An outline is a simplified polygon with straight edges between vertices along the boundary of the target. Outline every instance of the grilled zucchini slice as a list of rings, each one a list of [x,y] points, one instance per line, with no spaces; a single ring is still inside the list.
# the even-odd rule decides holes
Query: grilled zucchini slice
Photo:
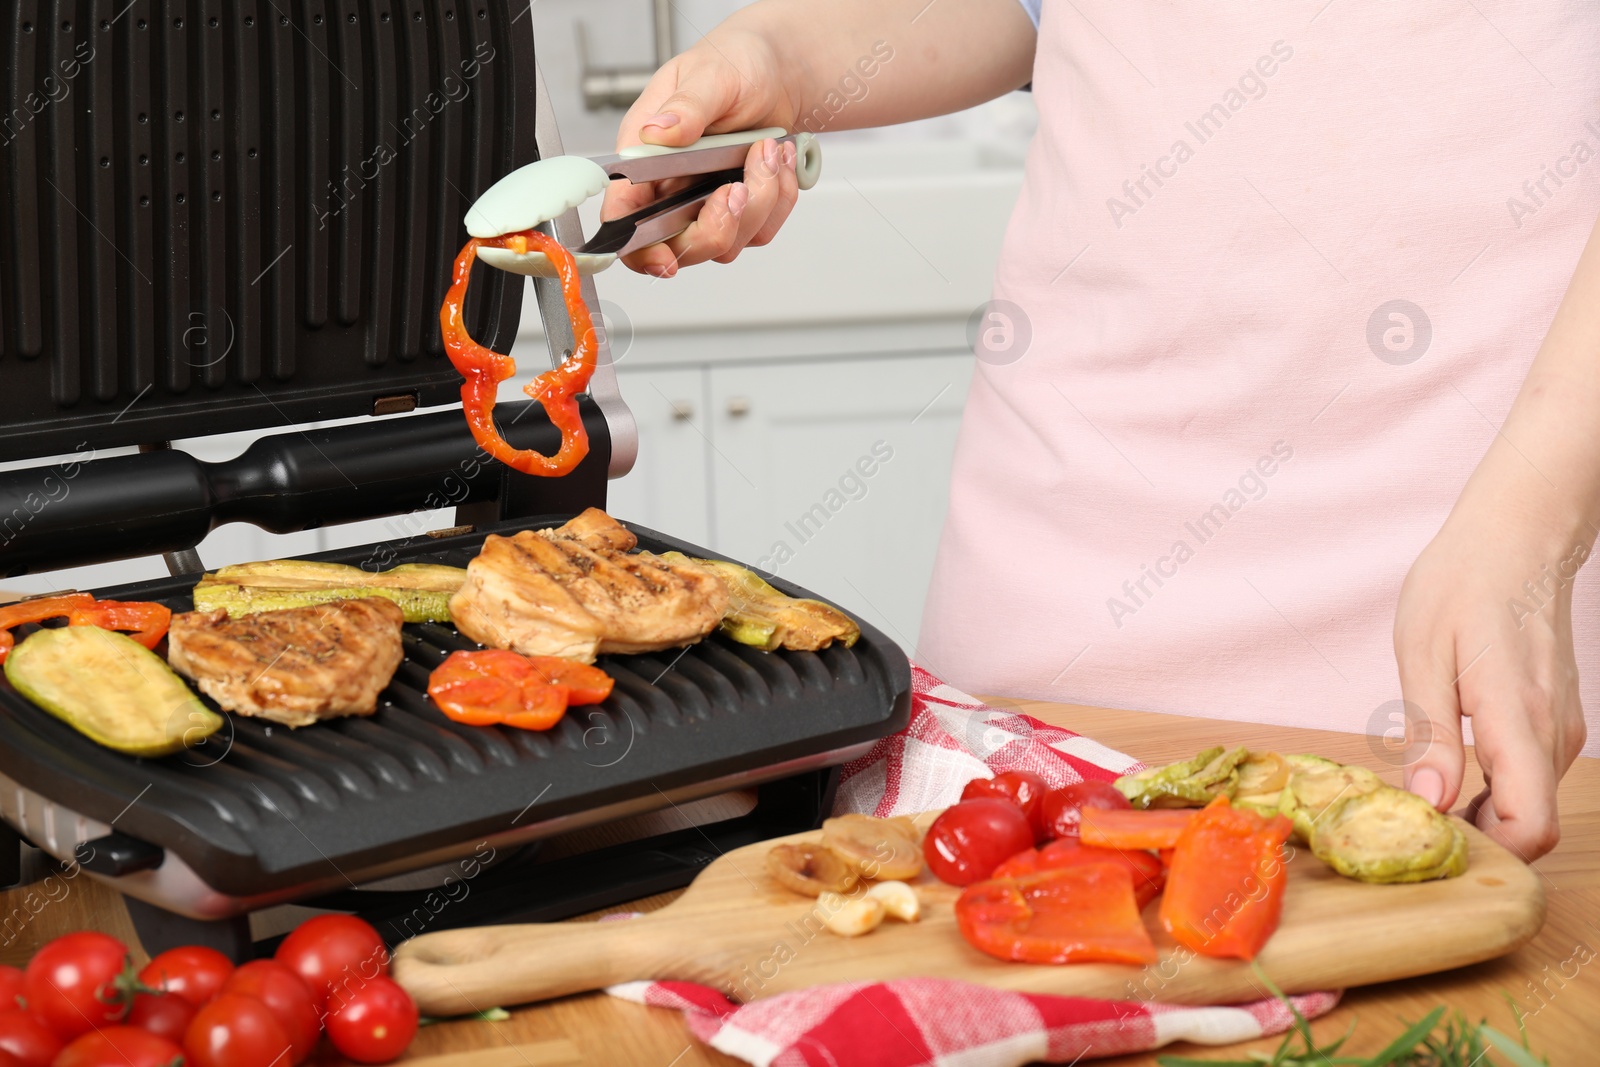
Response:
[[[406,622],[450,622],[449,601],[466,580],[465,569],[431,564],[403,564],[390,570],[376,573],[348,565],[302,560],[276,560],[227,566],[204,576],[192,592],[196,611],[226,610],[234,618],[261,612],[305,607],[342,600],[381,597],[392,601],[402,608]]]
[[[1373,772],[1364,768],[1342,765],[1318,756],[1292,755],[1285,757],[1291,768],[1285,808],[1279,809],[1292,820],[1296,839],[1303,843],[1310,843],[1314,826],[1332,806],[1343,800],[1368,794],[1386,786]]]
[[[1332,805],[1315,825],[1310,842],[1313,854],[1342,875],[1362,881],[1382,884],[1415,882],[1461,875],[1467,868],[1467,842],[1464,834],[1456,824],[1415,794],[1384,785],[1379,789],[1357,796],[1348,796]]]
[[[160,657],[126,636],[90,625],[40,630],[23,641],[6,659],[3,670],[10,683],[27,698],[97,743],[134,757],[160,757],[199,743],[222,727],[223,717],[208,709]]]
[[[1118,778],[1114,785],[1137,808],[1178,808],[1203,806],[1219,795],[1232,796],[1239,780],[1238,766],[1250,755],[1246,748],[1238,748],[1228,751],[1219,746],[1202,751],[1192,759]]]
[[[662,559],[678,563],[694,563],[710,571],[724,584],[730,595],[730,605],[720,624],[723,633],[736,642],[769,651],[780,648],[803,651],[815,651],[827,648],[837,639],[846,647],[852,647],[860,635],[859,626],[846,615],[822,601],[789,597],[746,568],[724,560],[692,559],[677,551],[661,554]]]

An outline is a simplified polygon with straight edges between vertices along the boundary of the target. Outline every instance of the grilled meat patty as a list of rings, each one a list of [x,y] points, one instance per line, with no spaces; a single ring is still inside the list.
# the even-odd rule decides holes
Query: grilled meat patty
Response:
[[[457,629],[482,644],[530,655],[552,655],[591,663],[598,653],[633,653],[653,651],[694,643],[716,629],[729,603],[724,583],[698,565],[665,560],[647,553],[627,554],[638,542],[632,533],[601,510],[591,508],[560,528],[488,537],[479,556],[469,564],[467,581],[449,604]]]
[[[230,620],[225,610],[174,615],[169,632],[169,662],[174,669],[194,680],[198,688],[226,710],[300,727],[326,718],[373,714],[379,692],[388,684],[402,660],[401,630],[404,612],[389,599],[369,598],[254,614]]]

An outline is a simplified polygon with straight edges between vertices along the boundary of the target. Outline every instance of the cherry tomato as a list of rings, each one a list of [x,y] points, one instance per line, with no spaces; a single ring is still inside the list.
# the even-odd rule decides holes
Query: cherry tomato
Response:
[[[53,1067],[183,1067],[183,1049],[171,1040],[137,1027],[118,1025],[87,1033],[77,1038],[62,1051],[54,1062]]]
[[[271,1009],[255,998],[235,993],[222,993],[199,1010],[186,1032],[184,1045],[189,1067],[284,1067],[289,1063],[292,1047],[289,1037]]]
[[[185,946],[168,950],[154,957],[139,973],[139,981],[150,988],[163,989],[186,999],[197,1008],[203,1006],[217,995],[234,968],[232,961],[220,951],[202,946]]]
[[[0,1049],[0,1067],[24,1067],[21,1060],[10,1053]]]
[[[1042,821],[1041,803],[1048,790],[1046,783],[1039,775],[1023,770],[1011,770],[1002,772],[989,779],[975,779],[967,783],[961,795],[962,800],[984,797],[1006,800],[1016,805],[1028,818],[1036,842],[1046,840],[1049,836]]]
[[[1040,804],[1041,820],[1049,838],[1079,838],[1082,807],[1092,807],[1106,809],[1131,809],[1131,803],[1107,781],[1083,781],[1058,788],[1047,793]]]
[[[15,1058],[25,1067],[49,1067],[62,1049],[63,1043],[53,1032],[31,1013],[18,1009],[0,1011],[0,1050]]]
[[[418,1029],[418,1009],[407,993],[396,983],[386,977],[377,977],[353,990],[343,1004],[327,1020],[328,1034],[335,1048],[347,1058],[363,1064],[384,1064],[396,1059],[407,1047]]]
[[[991,798],[977,798],[962,801],[943,812],[931,825],[923,841],[925,859],[934,875],[950,885],[965,886],[989,878],[996,867],[1012,856],[1033,846],[1033,833],[1026,817],[1018,807],[1007,801]]]
[[[315,1047],[320,1035],[321,1021],[312,991],[299,974],[277,960],[256,960],[242,965],[230,976],[223,989],[223,993],[235,993],[256,998],[272,1010],[288,1036],[292,1047],[292,1064],[302,1063]]]
[[[364,982],[387,973],[389,955],[383,940],[370,925],[355,916],[332,914],[313,917],[300,925],[283,940],[274,958],[296,972],[308,984],[320,1015],[326,1010],[330,995],[336,990],[356,989]]]
[[[93,1029],[120,1022],[128,1012],[128,999],[118,987],[118,980],[130,967],[128,951],[123,943],[107,934],[82,930],[50,941],[36,953],[25,969],[25,985],[29,1011],[65,1042]]]
[[[22,970],[13,966],[0,965],[0,1011],[25,1007],[25,976]]]
[[[164,993],[137,993],[126,1021],[129,1026],[136,1027],[181,1045],[188,1026],[197,1012],[197,1007],[181,995],[168,992]]]

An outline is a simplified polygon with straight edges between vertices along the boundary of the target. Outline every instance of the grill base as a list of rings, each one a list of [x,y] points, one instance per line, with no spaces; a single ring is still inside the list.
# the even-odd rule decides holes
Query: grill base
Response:
[[[744,816],[549,861],[540,858],[536,841],[514,853],[493,852],[494,868],[474,864],[487,851],[481,848],[457,863],[455,875],[436,888],[405,891],[347,890],[300,902],[304,907],[355,914],[372,924],[390,946],[426,932],[483,924],[557,921],[687,886],[702,869],[723,853],[764,840],[816,828],[830,811],[839,773],[837,767],[811,771],[760,786],[757,806]],[[182,945],[207,945],[239,962],[272,955],[283,935],[254,941],[247,913],[214,920],[195,919],[131,896],[124,898],[142,947],[151,955]]]
[[[133,759],[100,747],[28,702],[0,677],[0,817],[61,862],[76,862],[126,895],[155,952],[172,935],[248,954],[248,913],[289,901],[373,915],[396,941],[434,927],[487,920],[561,918],[686,884],[721,849],[816,826],[832,790],[802,783],[863,754],[910,719],[910,670],[903,651],[868,625],[852,650],[837,646],[819,653],[757,652],[715,635],[681,652],[600,658],[617,687],[606,703],[582,709],[545,734],[451,723],[425,697],[427,674],[455,648],[475,647],[450,626],[406,625],[406,657],[373,717],[337,720],[296,731],[239,716],[205,745],[157,760]],[[517,879],[472,860],[483,849],[501,857],[551,835],[750,786],[764,788],[758,812],[707,829],[629,846],[607,858],[572,857],[531,865]],[[504,523],[475,534],[327,553],[312,558],[389,567],[405,561],[466,565],[489,533],[560,525],[569,515]],[[436,908],[441,889],[409,894],[356,889],[363,884],[453,861],[473,871],[465,898]],[[121,588],[101,595],[121,600],[163,600],[176,610],[189,610],[190,577]],[[702,549],[635,527],[642,549],[711,556]],[[773,577],[790,596],[816,595]]]

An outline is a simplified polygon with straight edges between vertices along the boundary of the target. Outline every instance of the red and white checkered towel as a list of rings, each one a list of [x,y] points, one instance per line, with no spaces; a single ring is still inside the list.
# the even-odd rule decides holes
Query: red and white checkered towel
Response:
[[[934,977],[875,983],[840,983],[787,993],[739,1005],[709,987],[683,982],[637,982],[611,987],[612,996],[685,1012],[690,1030],[713,1048],[762,1067],[1009,1067],[1032,1062],[1068,1063],[1154,1049],[1179,1040],[1208,1044],[1229,1044],[1284,1031],[1293,1023],[1290,1011],[1275,999],[1237,1006],[1195,1007],[1016,993]],[[1082,736],[1023,715],[987,706],[914,666],[912,720],[905,731],[879,741],[868,754],[844,767],[834,813],[859,812],[885,817],[940,808],[957,801],[966,781],[1011,768],[1039,773],[1052,787],[1087,779],[1109,780],[1142,767],[1138,761]],[[1309,1019],[1325,1014],[1338,1003],[1338,992],[1293,997],[1297,1009]]]

